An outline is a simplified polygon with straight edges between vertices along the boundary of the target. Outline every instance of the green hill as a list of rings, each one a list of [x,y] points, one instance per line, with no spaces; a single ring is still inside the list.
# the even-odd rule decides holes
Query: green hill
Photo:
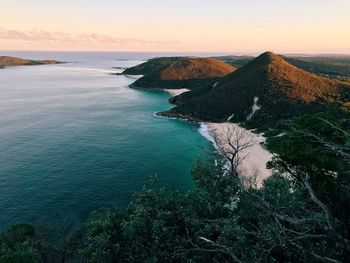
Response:
[[[349,83],[339,81],[318,76],[300,69],[290,64],[281,57],[271,52],[266,52],[247,64],[228,75],[215,82],[194,91],[186,93],[174,98],[172,102],[179,105],[171,110],[161,114],[166,116],[181,117],[210,121],[225,121],[231,116],[232,120],[236,121],[240,121],[256,117],[273,119],[280,118],[286,118],[307,113],[312,113],[323,109],[327,106],[334,106],[338,108],[349,109],[350,89]]]
[[[136,81],[132,86],[134,87],[147,89],[178,88],[184,88],[193,89],[206,84],[211,81],[235,71],[235,67],[215,59],[209,58],[176,57],[175,57],[164,57],[152,59],[144,63],[125,70],[122,74],[133,75],[145,75]]]

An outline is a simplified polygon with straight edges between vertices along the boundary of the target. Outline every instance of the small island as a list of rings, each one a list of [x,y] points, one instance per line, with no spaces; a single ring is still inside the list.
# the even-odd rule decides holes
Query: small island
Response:
[[[0,56],[0,68],[10,67],[17,66],[25,66],[42,65],[55,64],[59,64],[64,63],[59,61],[53,60],[33,60],[16,57],[8,56]]]

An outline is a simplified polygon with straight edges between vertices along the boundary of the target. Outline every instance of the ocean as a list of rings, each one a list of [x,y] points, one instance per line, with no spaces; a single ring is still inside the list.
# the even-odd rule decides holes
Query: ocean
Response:
[[[0,69],[0,231],[15,223],[28,223],[36,225],[53,225],[65,221],[84,222],[92,211],[102,207],[113,209],[122,213],[132,199],[133,193],[138,190],[153,176],[157,176],[160,186],[187,192],[194,187],[190,173],[192,165],[198,157],[205,157],[212,146],[198,131],[199,125],[181,121],[155,117],[154,112],[167,110],[173,106],[168,103],[170,95],[160,91],[145,91],[135,90],[128,87],[135,79],[131,77],[111,74],[122,71],[112,67],[129,67],[140,63],[149,58],[166,54],[153,53],[48,52],[1,52],[0,55],[11,55],[34,59],[57,59],[68,63],[56,65],[28,66]]]

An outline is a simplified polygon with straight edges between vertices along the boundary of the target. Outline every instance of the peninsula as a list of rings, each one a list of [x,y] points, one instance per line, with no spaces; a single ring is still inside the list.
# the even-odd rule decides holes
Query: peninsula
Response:
[[[0,68],[18,66],[27,66],[40,65],[55,64],[59,64],[64,63],[59,61],[53,60],[33,60],[16,57],[6,56],[0,56]]]

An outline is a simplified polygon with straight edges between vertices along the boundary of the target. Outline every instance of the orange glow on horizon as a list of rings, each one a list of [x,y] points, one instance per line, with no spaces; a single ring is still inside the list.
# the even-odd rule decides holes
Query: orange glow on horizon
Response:
[[[199,5],[197,0],[190,1],[178,0],[178,4],[155,0],[146,3],[139,0],[135,0],[130,3],[109,0],[93,1],[52,1],[36,0],[25,2],[18,0],[3,0],[0,4],[1,15],[0,30],[0,50],[15,50],[110,51],[167,51],[190,52],[257,52],[271,50],[282,53],[350,53],[350,36],[349,32],[350,20],[350,1],[344,0],[333,1],[319,0],[309,0],[308,2],[297,0],[292,3],[277,3],[271,0],[262,1],[251,0],[246,3],[239,1],[219,0],[215,2],[203,0]],[[186,9],[180,3],[186,4]]]

